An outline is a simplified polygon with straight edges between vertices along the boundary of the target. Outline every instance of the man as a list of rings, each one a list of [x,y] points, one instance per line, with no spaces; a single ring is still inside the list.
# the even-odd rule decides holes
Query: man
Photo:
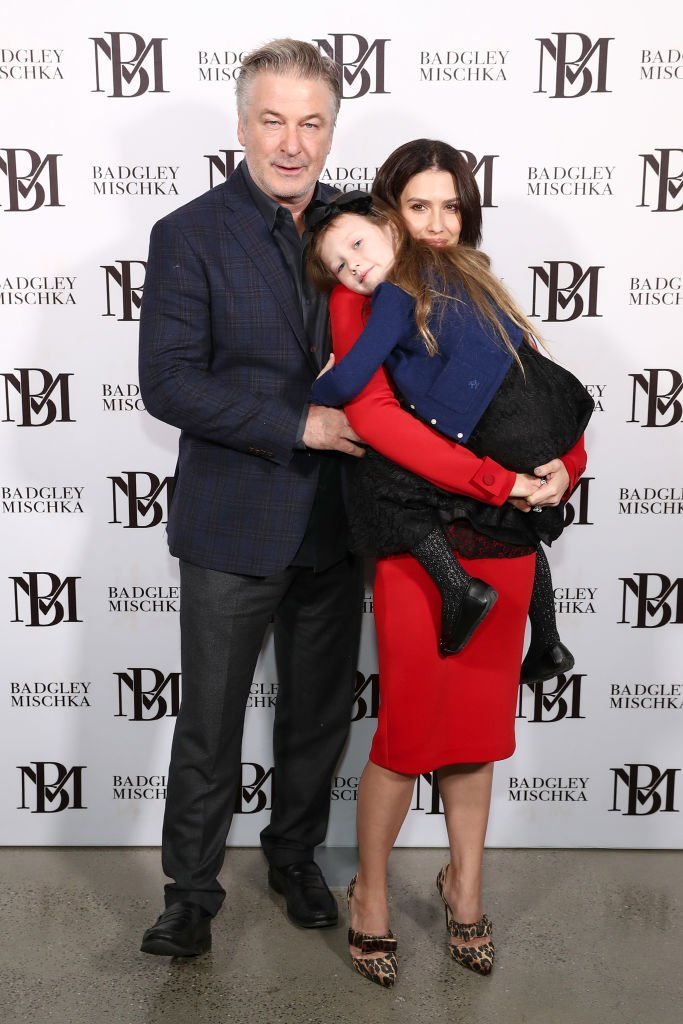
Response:
[[[278,39],[247,56],[237,85],[238,135],[245,157],[228,181],[156,223],[152,233],[140,329],[140,383],[149,413],[182,429],[168,531],[170,551],[180,559],[183,699],[173,739],[162,843],[162,866],[172,882],[166,886],[166,909],[143,937],[143,952],[190,957],[211,948],[210,924],[226,894],[217,880],[241,777],[241,744],[245,707],[264,633],[272,620],[279,685],[274,727],[273,803],[270,823],[261,834],[271,887],[285,895],[289,919],[306,928],[336,924],[337,906],[312,855],[327,829],[331,778],[348,731],[362,602],[361,570],[347,553],[340,473],[343,456],[363,454],[342,411],[307,405],[308,390],[328,357],[327,301],[310,287],[304,272],[304,209],[334,193],[317,181],[330,148],[341,95],[338,68],[308,43]]]

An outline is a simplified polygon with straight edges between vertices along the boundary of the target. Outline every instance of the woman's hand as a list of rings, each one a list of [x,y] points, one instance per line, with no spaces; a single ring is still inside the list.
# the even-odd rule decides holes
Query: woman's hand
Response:
[[[526,512],[530,511],[535,507],[555,507],[559,504],[566,491],[570,481],[568,472],[561,459],[555,459],[534,470],[535,477],[524,474],[517,474],[515,484],[507,500],[521,511]]]
[[[568,472],[561,459],[557,458],[534,470],[535,477],[541,479],[541,486],[528,500],[529,506],[557,507],[568,488],[570,480]]]
[[[538,494],[544,485],[541,480],[527,474],[523,474],[517,473],[514,485],[507,500],[516,508],[523,512],[530,512],[531,508],[530,499]]]

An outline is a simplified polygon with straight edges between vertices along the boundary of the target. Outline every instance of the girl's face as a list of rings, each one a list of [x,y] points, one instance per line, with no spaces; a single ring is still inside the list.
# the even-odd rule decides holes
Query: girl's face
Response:
[[[394,249],[392,233],[389,225],[381,225],[371,218],[353,213],[344,213],[333,220],[325,232],[320,244],[319,253],[324,264],[339,281],[352,291],[370,296],[379,283],[385,280],[391,269],[394,259]]]
[[[415,175],[409,180],[400,197],[399,204],[399,211],[410,234],[417,240],[435,247],[443,247],[457,244],[462,226],[459,197],[453,176],[447,171],[432,168]]]

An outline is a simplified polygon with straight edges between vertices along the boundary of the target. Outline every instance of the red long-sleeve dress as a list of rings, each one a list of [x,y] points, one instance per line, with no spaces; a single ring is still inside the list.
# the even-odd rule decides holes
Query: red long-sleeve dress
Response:
[[[441,619],[441,597],[435,585],[416,560],[407,554],[378,559],[374,587],[374,611],[379,655],[380,703],[377,728],[370,751],[370,759],[387,770],[417,775],[450,764],[499,760],[510,756],[515,748],[514,725],[524,632],[533,580],[535,557],[461,559],[464,569],[497,589],[498,601],[461,654],[444,658],[437,653]],[[479,457],[402,411],[383,368],[379,370],[358,397],[345,407],[347,418],[360,437],[383,455],[445,489],[500,506],[508,497],[516,476],[492,460]],[[340,360],[363,330],[366,298],[339,286],[330,298],[333,351]],[[573,488],[586,466],[583,439],[563,459]]]

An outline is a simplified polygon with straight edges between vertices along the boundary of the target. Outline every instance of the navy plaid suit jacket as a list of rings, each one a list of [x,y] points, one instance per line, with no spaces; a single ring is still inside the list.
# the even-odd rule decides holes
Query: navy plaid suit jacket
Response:
[[[294,450],[300,418],[319,367],[306,337],[294,282],[260,212],[256,208],[238,169],[227,181],[157,222],[152,231],[141,313],[139,367],[141,392],[146,408],[154,416],[181,429],[175,487],[167,524],[170,553],[201,567],[249,575],[270,575],[290,565],[304,536],[316,490],[320,459],[330,455]],[[335,193],[323,185],[322,198],[327,199]]]

